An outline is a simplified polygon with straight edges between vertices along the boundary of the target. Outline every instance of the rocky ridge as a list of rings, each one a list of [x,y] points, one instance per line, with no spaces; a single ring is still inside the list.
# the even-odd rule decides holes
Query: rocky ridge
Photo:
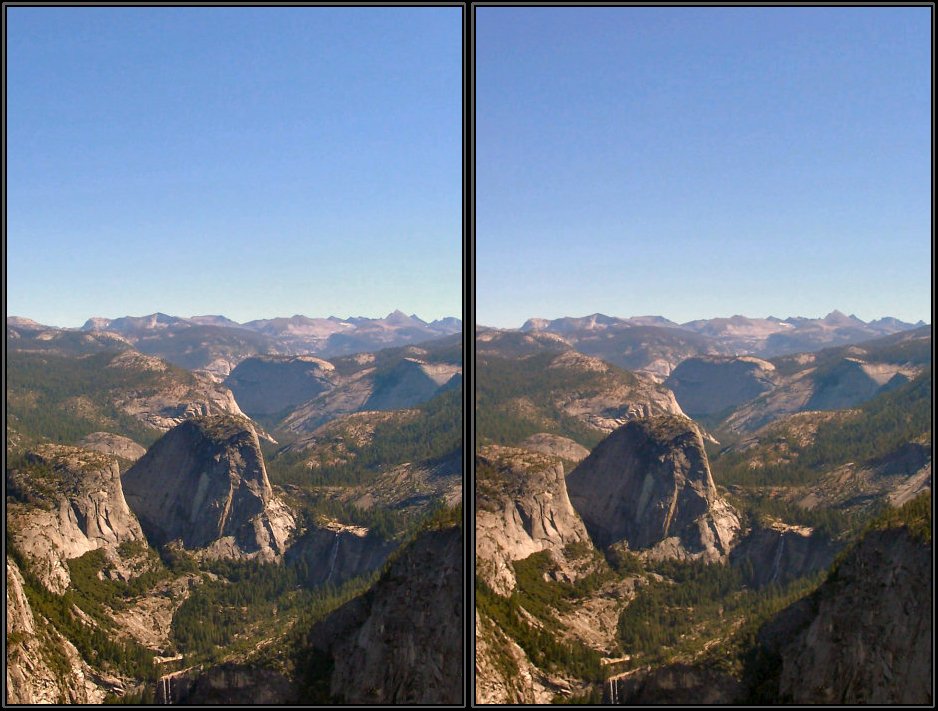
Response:
[[[589,542],[587,531],[568,497],[563,466],[558,459],[526,450],[488,445],[477,454],[476,507],[476,547],[477,573],[495,592],[508,596],[516,584],[512,561],[523,559],[541,550],[549,550],[565,576],[576,576],[575,570],[567,565],[564,549],[568,544]]]
[[[295,525],[291,512],[274,493],[269,482],[256,433],[248,420],[231,416],[211,416],[189,419],[172,429],[152,446],[124,476],[124,485],[128,500],[151,540],[160,545],[179,539],[186,548],[200,551],[206,557],[275,560],[282,556]]]
[[[654,557],[702,558],[706,560],[722,560],[729,552],[741,526],[737,514],[718,494],[710,472],[701,434],[692,421],[682,417],[663,416],[631,421],[603,440],[567,478],[567,486],[574,509],[581,515],[593,541],[600,549],[619,542]]]
[[[780,655],[779,698],[800,704],[930,704],[932,700],[932,555],[930,542],[926,545],[903,527],[870,532],[843,560],[816,594],[783,612],[761,632],[762,640]]]
[[[331,656],[335,664],[331,679],[331,693],[345,703],[358,704],[400,703],[419,704],[455,704],[463,701],[463,541],[461,528],[455,527],[424,532],[395,558],[372,589],[338,609],[313,628],[309,640],[313,647]]]
[[[144,536],[137,518],[129,507],[123,492],[118,462],[112,457],[75,447],[49,444],[26,454],[25,465],[8,473],[7,485],[13,500],[8,502],[7,521],[11,537],[18,550],[28,559],[34,575],[53,592],[61,593],[69,586],[70,576],[66,561],[101,547],[109,557],[117,561],[116,548],[123,543],[143,540]]]

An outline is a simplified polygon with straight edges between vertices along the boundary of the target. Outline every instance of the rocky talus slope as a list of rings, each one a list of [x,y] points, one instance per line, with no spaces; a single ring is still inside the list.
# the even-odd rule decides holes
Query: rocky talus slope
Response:
[[[128,502],[139,518],[150,540],[160,545],[179,539],[187,549],[200,550],[206,557],[271,560],[280,559],[295,525],[291,512],[273,492],[269,482],[256,433],[247,419],[222,415],[190,419],[170,430],[124,475],[124,486]]]
[[[581,515],[592,540],[601,548],[624,542],[631,550],[646,551],[653,557],[717,560],[728,554],[741,525],[734,509],[719,496],[711,475],[701,435],[695,424],[684,417],[662,416],[630,421],[607,437],[567,478],[567,486],[574,509]]]
[[[125,500],[118,463],[113,457],[75,447],[48,444],[26,453],[25,465],[9,472],[7,478],[8,491],[7,526],[14,545],[29,562],[33,574],[51,591],[61,593],[69,586],[70,576],[66,561],[101,547],[116,562],[116,549],[121,543],[143,540],[141,526]]]
[[[493,590],[503,595],[509,595],[516,584],[512,561],[523,559],[541,550],[550,550],[555,560],[564,568],[564,547],[570,543],[589,542],[587,531],[568,497],[562,462],[556,458],[520,449],[492,445],[484,448],[477,456],[476,515],[476,550],[477,572]]]
[[[310,638],[313,647],[330,655],[334,663],[330,692],[347,704],[454,704],[463,701],[463,540],[461,528],[455,527],[424,533],[402,551],[371,590],[341,607],[313,628]]]
[[[933,660],[932,627],[932,547],[910,533],[907,527],[871,531],[851,550],[817,592],[783,612],[761,631],[763,639],[780,658],[779,699],[802,704],[931,704]]]

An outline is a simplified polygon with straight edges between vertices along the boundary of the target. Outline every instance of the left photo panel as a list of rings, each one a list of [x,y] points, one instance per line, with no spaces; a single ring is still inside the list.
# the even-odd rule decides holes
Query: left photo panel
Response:
[[[5,397],[6,704],[465,704],[465,629],[463,237],[464,8],[444,7],[5,7]]]

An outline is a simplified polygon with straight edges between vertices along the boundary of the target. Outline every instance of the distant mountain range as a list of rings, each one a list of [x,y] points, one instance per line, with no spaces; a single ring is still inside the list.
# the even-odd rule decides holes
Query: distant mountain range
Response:
[[[45,326],[29,319],[13,316],[7,318],[8,336],[32,338],[47,347],[57,343],[87,347],[104,339],[112,345],[127,344],[146,354],[161,357],[179,366],[194,370],[203,370],[223,378],[243,359],[256,355],[315,355],[329,358],[425,342],[461,332],[461,319],[449,317],[430,322],[397,310],[380,319],[357,317],[343,319],[335,317],[315,318],[299,315],[240,323],[221,315],[202,315],[187,318],[158,313],[137,317],[129,316],[113,319],[92,317],[79,329],[61,329]]]
[[[924,322],[913,324],[888,317],[866,323],[855,316],[834,311],[823,318],[815,319],[793,317],[782,320],[774,317],[753,318],[737,315],[731,317],[700,320],[679,324],[659,316],[620,318],[597,314],[581,317],[565,317],[552,320],[531,317],[519,330],[528,333],[550,333],[560,337],[581,352],[599,357],[621,367],[648,372],[658,377],[666,377],[679,362],[688,357],[706,355],[754,355],[766,358],[856,343],[920,327]]]

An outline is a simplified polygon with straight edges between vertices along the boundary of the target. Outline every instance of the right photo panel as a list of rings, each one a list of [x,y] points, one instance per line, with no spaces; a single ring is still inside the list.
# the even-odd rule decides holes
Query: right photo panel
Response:
[[[476,704],[932,704],[932,397],[932,7],[508,7],[476,5],[471,12],[475,30],[475,478],[474,694]]]

